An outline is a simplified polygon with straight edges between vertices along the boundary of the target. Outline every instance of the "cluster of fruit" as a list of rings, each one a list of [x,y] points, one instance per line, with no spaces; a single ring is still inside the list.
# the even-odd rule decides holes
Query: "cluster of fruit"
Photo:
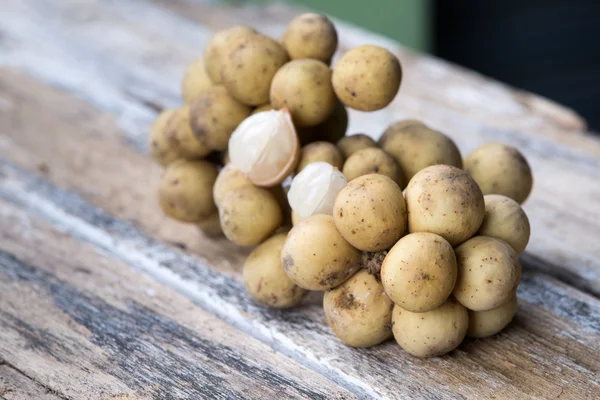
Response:
[[[323,291],[325,316],[334,333],[348,345],[367,348],[393,336],[407,352],[421,357],[441,355],[457,347],[466,335],[482,337],[497,333],[509,323],[516,311],[516,289],[522,273],[518,258],[529,240],[529,222],[520,205],[527,197],[532,187],[531,169],[517,149],[501,144],[486,144],[463,160],[452,139],[414,119],[392,124],[377,142],[366,134],[345,135],[348,123],[347,107],[369,112],[385,107],[395,98],[403,74],[397,57],[378,46],[362,46],[345,53],[332,69],[328,66],[337,47],[337,34],[332,21],[318,14],[303,14],[293,19],[279,42],[246,27],[236,27],[217,33],[208,44],[204,56],[189,67],[183,79],[183,108],[161,112],[151,130],[150,147],[153,158],[166,168],[159,187],[160,204],[166,214],[181,221],[193,223],[209,235],[223,234],[239,246],[257,246],[246,259],[243,271],[245,286],[255,302],[271,307],[283,308],[297,306],[309,291]]]

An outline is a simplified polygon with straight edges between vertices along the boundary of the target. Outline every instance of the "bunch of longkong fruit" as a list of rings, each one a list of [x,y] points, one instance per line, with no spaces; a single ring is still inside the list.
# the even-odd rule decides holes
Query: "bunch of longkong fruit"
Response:
[[[330,68],[330,63],[337,46],[337,33],[330,19],[318,14],[302,14],[291,20],[283,37],[276,41],[246,26],[237,26],[217,33],[208,43],[203,56],[189,66],[183,79],[183,107],[162,112],[152,127],[149,143],[152,157],[166,168],[159,189],[160,204],[167,216],[196,225],[208,235],[224,234],[230,241],[241,246],[256,246],[243,265],[244,284],[253,300],[267,307],[284,308],[297,306],[309,291],[322,291],[325,316],[335,335],[349,346],[364,347],[376,345],[392,337],[409,353],[419,357],[439,356],[456,348],[466,336],[483,337],[498,333],[512,320],[517,308],[516,290],[522,274],[518,256],[526,247],[530,232],[529,220],[520,205],[530,194],[533,176],[526,160],[515,148],[502,144],[485,144],[463,159],[452,139],[417,120],[405,120],[390,125],[377,142],[366,134],[345,135],[348,123],[347,107],[369,112],[387,107],[397,93],[403,76],[399,60],[385,48],[368,45],[349,50]]]

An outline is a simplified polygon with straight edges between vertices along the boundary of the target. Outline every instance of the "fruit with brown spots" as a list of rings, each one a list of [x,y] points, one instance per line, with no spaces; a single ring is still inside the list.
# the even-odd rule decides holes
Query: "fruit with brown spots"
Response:
[[[456,285],[453,292],[454,297],[463,305],[472,311],[487,311],[498,307],[507,302],[514,296],[521,277],[521,266],[516,253],[506,242],[494,238],[483,236],[477,236],[458,246],[455,250],[458,268],[458,275]]]
[[[349,158],[353,154],[358,151],[363,149],[370,148],[378,147],[377,142],[369,136],[365,134],[359,133],[360,134],[355,134],[341,138],[337,143],[337,145],[345,159]]]
[[[245,286],[249,293],[256,302],[269,307],[280,308],[287,308],[295,306],[300,303],[307,293],[307,290],[301,288],[288,278],[284,270],[281,261],[281,252],[287,236],[284,232],[273,236],[252,251],[246,260],[243,267],[243,276]]]
[[[336,105],[335,96],[331,82],[331,72],[327,65],[320,61],[312,59],[301,59],[291,61],[279,69],[275,75],[270,90],[270,102],[275,109],[287,108],[291,113],[295,125],[299,127],[315,126],[323,122],[332,115]]]
[[[384,175],[388,177],[398,184],[401,188],[406,186],[406,179],[403,172],[394,158],[383,150],[377,147],[373,147],[360,150],[351,155],[345,162],[343,166],[343,173],[349,181],[361,176],[375,173]]]
[[[374,174],[368,174],[355,179],[347,184],[339,193],[334,204],[333,215],[336,227],[342,236],[352,245],[360,250],[374,252],[389,249],[405,234],[407,219],[406,204],[400,188],[393,180],[384,175]]]
[[[291,280],[304,289],[322,291],[337,287],[354,274],[361,265],[361,252],[350,245],[338,232],[331,216],[319,214],[307,218],[299,222],[290,230],[281,255],[283,267]]]
[[[207,219],[217,211],[213,200],[212,189],[218,174],[216,166],[206,161],[189,161],[181,160],[169,165],[162,178],[159,187],[159,198],[161,206],[164,212],[171,217],[184,222],[200,222]]]
[[[296,168],[296,174],[300,173],[308,164],[321,161],[330,164],[339,170],[341,170],[344,162],[343,156],[337,147],[332,143],[321,141],[308,144],[302,147],[300,157],[300,159]]]
[[[499,143],[488,143],[474,150],[465,160],[464,166],[466,170],[479,185],[484,195],[491,194],[500,194],[511,198],[521,204],[526,200],[532,190],[533,180],[532,171],[525,157],[514,147]]]
[[[337,48],[337,33],[333,23],[326,16],[313,13],[307,13],[296,16],[289,24],[281,40],[291,59],[303,59],[307,58],[316,59],[328,64]]]
[[[511,198],[501,195],[490,194],[484,196],[485,206],[485,217],[477,235],[492,237],[503,240],[509,244],[514,249],[517,254],[521,254],[525,249],[528,243],[530,235],[530,226],[528,218],[521,206]]]
[[[203,138],[195,138],[191,129],[189,114],[189,107],[185,106],[179,109],[171,109],[161,112],[151,127],[151,132],[149,138],[149,147],[152,158],[162,166],[166,166],[175,161],[181,159],[191,160],[204,158],[212,151]]]
[[[455,349],[463,340],[467,331],[469,322],[467,309],[457,302],[454,298],[450,297],[447,301],[437,308],[421,313],[415,313],[404,309],[398,305],[394,307],[392,320],[393,326],[392,330],[394,337],[400,346],[410,354],[419,357],[434,357],[443,355]]]
[[[301,144],[304,145],[316,141],[325,141],[335,143],[346,134],[346,132],[348,125],[348,112],[345,106],[336,98],[335,101],[336,104],[332,113],[326,120],[318,125],[310,127],[298,127],[298,134]]]
[[[258,32],[254,29],[246,26],[235,26],[233,27],[216,33],[209,41],[205,49],[204,56],[206,71],[213,83],[218,84],[222,82],[222,79],[220,73],[223,63],[223,58],[230,44],[241,38],[255,35]]]
[[[261,243],[280,227],[283,221],[283,212],[275,196],[269,190],[252,186],[243,186],[231,191],[220,201],[219,214],[223,231],[226,237],[232,242],[241,246],[253,246]]]
[[[381,270],[381,281],[386,292],[394,302],[406,310],[413,312],[423,312],[431,310],[440,306],[448,299],[454,288],[457,276],[457,264],[453,248],[448,242],[439,235],[423,232],[409,234],[402,238],[396,243],[385,257]]]
[[[323,306],[327,322],[337,337],[341,339],[347,345],[355,347],[368,347],[376,345],[392,337],[391,326],[393,303],[384,291],[381,283],[366,270],[360,270],[348,280],[336,288],[325,292],[323,300]]]
[[[190,107],[190,118],[192,130],[197,140],[204,142],[213,150],[226,150],[227,148],[229,139],[235,129],[251,112],[250,108],[234,99],[222,85],[216,85],[200,93],[195,99]]]
[[[269,90],[276,72],[289,61],[286,51],[278,42],[266,36],[258,34],[243,37],[230,43],[224,52],[223,63],[220,71],[223,84],[234,98],[243,103],[250,106],[259,106],[269,102]]]
[[[228,164],[220,171],[213,187],[213,196],[215,204],[219,207],[220,204],[227,194],[240,187],[253,186],[253,185],[249,178],[241,171],[235,168],[232,164]]]
[[[338,97],[346,106],[363,111],[374,111],[386,107],[395,97],[399,89],[402,77],[402,69],[399,61],[396,56],[384,48],[372,45],[363,45],[345,53],[335,66],[332,75],[332,81],[335,92]]]
[[[460,244],[474,235],[481,225],[485,214],[485,208],[483,196],[476,182],[465,172],[455,167],[444,165],[435,165],[426,168],[416,174],[410,181],[406,189],[405,194],[408,213],[408,232],[430,232],[440,235],[453,246]]]
[[[469,327],[467,333],[468,336],[478,338],[486,337],[494,335],[504,329],[512,320],[516,313],[518,307],[517,296],[515,295],[506,303],[496,308],[486,311],[473,311],[469,310]]]
[[[381,148],[394,157],[400,166],[408,181],[416,174],[423,169],[432,165],[441,164],[453,166],[458,168],[462,168],[462,160],[460,152],[454,142],[448,137],[440,132],[431,129],[418,121],[412,120],[396,122],[386,129],[379,141]]]

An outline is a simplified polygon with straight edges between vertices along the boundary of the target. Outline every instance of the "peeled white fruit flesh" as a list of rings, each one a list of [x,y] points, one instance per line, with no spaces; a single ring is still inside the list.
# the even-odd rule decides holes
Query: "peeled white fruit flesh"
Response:
[[[299,158],[299,141],[289,112],[284,109],[261,112],[250,116],[239,125],[230,137],[228,151],[231,162],[235,167],[245,173],[256,186],[273,186],[279,184],[294,170]]]
[[[347,181],[344,174],[328,163],[324,162],[315,162],[307,165],[293,180],[288,195],[288,200],[291,207],[300,217],[305,218],[317,214],[323,214],[332,215],[334,203],[337,195],[342,189],[346,185]]]

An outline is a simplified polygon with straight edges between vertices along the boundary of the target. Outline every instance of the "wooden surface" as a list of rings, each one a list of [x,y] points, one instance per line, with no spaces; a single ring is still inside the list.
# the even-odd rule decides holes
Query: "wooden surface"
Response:
[[[344,24],[338,25],[342,50],[364,43],[381,43],[397,52],[407,71],[400,94],[388,110],[370,114],[352,112],[350,132],[364,131],[377,137],[389,122],[406,117],[419,117],[455,138],[464,154],[486,140],[516,144],[530,159],[535,175],[535,188],[525,207],[532,222],[532,239],[523,257],[524,275],[519,291],[520,307],[515,322],[502,334],[489,339],[467,341],[449,356],[427,360],[410,358],[393,341],[371,349],[354,350],[341,344],[326,327],[318,294],[310,295],[300,308],[276,312],[255,305],[244,292],[239,269],[248,250],[240,250],[223,239],[210,239],[161,215],[154,193],[161,171],[146,157],[146,129],[159,109],[179,104],[179,80],[186,63],[199,54],[212,31],[238,23],[252,24],[269,34],[279,35],[295,11],[277,4],[264,10],[248,8],[220,8],[198,1],[3,0],[0,4],[0,361],[0,395],[6,399],[203,398],[539,398],[592,399],[600,397],[600,173],[600,142],[585,133],[585,123],[568,109],[427,57],[407,52],[395,43]]]

